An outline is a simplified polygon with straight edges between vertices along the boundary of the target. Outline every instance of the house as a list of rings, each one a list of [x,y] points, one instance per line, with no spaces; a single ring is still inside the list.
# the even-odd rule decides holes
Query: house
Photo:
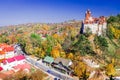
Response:
[[[1,68],[2,66],[4,70],[8,70],[13,69],[11,68],[19,64],[24,64],[25,58],[23,55],[19,55],[17,56],[3,60],[1,64]]]
[[[25,60],[25,56],[21,55],[17,55],[19,56],[15,56],[14,58],[17,62],[17,64],[23,64]]]
[[[64,73],[71,74],[72,72],[72,71],[69,66],[73,65],[72,64],[72,61],[69,59],[60,58],[56,58],[52,64],[52,67],[59,71]]]
[[[0,44],[0,61],[4,60],[5,59],[14,57],[14,47],[3,43],[4,44]]]
[[[0,62],[4,60],[5,56],[5,52],[4,51],[0,51]]]
[[[3,70],[8,70],[13,69],[11,68],[17,64],[17,63],[14,58],[7,58],[9,59],[3,60],[2,64],[1,62],[1,67],[3,67]]]
[[[53,63],[54,62],[54,58],[50,57],[51,56],[46,56],[43,61],[44,63],[49,64]]]
[[[5,58],[9,58],[14,57],[14,48],[11,46],[7,46],[9,47],[6,47],[2,50],[5,51]]]
[[[91,12],[90,10],[87,10],[85,14],[85,18],[82,23],[82,26],[80,30],[80,34],[81,32],[82,34],[88,32],[88,29],[91,33],[92,31],[92,34],[97,34],[98,36],[104,34],[102,33],[106,32],[107,25],[106,18],[103,16],[98,17],[100,18],[96,18],[92,17]]]

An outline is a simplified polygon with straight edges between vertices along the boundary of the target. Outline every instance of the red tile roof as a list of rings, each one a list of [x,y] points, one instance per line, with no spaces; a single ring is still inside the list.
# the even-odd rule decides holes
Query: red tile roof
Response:
[[[6,62],[10,63],[15,61],[15,59],[14,58],[10,58],[2,61],[4,62],[2,63],[6,64]]]
[[[3,50],[7,52],[12,51],[14,51],[14,48],[10,46],[9,47],[5,47]]]
[[[13,51],[14,49],[15,48],[11,46],[4,43],[2,43],[1,45],[0,43],[0,48],[2,48],[2,50],[6,52]]]
[[[6,62],[10,63],[15,61],[15,59],[14,58],[10,58],[6,60],[8,61]]]
[[[17,55],[19,56],[15,56],[14,59],[16,59],[18,61],[25,59],[26,58],[22,55]]]
[[[6,62],[10,63],[15,61],[15,60],[19,61],[24,59],[26,58],[22,55],[19,55],[12,58],[9,58],[5,60],[2,61],[3,64],[6,64]]]

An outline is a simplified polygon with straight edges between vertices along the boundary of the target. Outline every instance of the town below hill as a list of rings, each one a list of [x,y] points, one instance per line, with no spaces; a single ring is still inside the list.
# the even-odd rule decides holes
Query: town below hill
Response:
[[[22,50],[25,54],[23,55],[31,56],[31,55],[36,57],[44,62],[48,68],[52,67],[55,71],[62,73],[60,74],[65,74],[69,76],[70,76],[70,78],[75,76],[79,78],[81,80],[103,80],[108,79],[112,80],[118,77],[120,77],[120,13],[116,16],[111,16],[108,18],[103,17],[97,18],[92,17],[89,11],[88,11],[83,22],[81,21],[72,20],[67,22],[62,23],[50,24],[38,24],[40,23],[35,24],[29,23],[30,24],[25,24],[14,26],[1,27],[0,30],[0,43],[5,43],[9,45],[14,44],[20,44]],[[48,69],[47,73],[51,73]],[[0,55],[2,55],[1,51]]]

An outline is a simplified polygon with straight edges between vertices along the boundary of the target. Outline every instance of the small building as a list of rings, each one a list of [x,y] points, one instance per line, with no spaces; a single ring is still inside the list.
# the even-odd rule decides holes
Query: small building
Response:
[[[4,60],[5,59],[14,57],[14,47],[3,43],[4,44],[0,44],[0,61]]]
[[[72,61],[69,59],[60,58],[56,58],[52,64],[52,68],[53,67],[57,70],[63,73],[71,74],[72,73],[72,69],[71,71],[70,67],[72,65]]]
[[[1,67],[3,67],[3,70],[8,70],[13,69],[11,68],[19,64],[23,64],[25,59],[26,58],[22,55],[19,55],[17,56],[3,60],[1,64]]]
[[[2,66],[4,70],[9,70],[14,66],[17,64],[17,63],[14,58],[9,58],[5,60],[4,59],[2,63],[1,64],[1,68]]]
[[[49,64],[50,64],[54,62],[54,58],[50,57],[51,56],[46,56],[43,60],[44,63]]]
[[[15,56],[14,58],[17,62],[17,64],[23,64],[25,60],[25,56],[21,55],[17,55],[19,56]]]
[[[12,46],[6,47],[2,50],[5,51],[5,58],[9,58],[14,57],[14,48]]]

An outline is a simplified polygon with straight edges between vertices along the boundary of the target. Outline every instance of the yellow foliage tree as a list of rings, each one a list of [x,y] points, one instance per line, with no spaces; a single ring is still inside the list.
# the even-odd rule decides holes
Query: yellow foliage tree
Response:
[[[66,38],[62,35],[59,36],[60,40],[60,43],[63,43],[65,39]]]
[[[58,37],[59,39],[59,35],[57,34],[53,34],[53,38],[57,39]]]
[[[107,65],[106,68],[106,73],[108,76],[112,76],[110,75],[114,76],[115,74],[115,70],[114,65],[115,64],[111,63]]]
[[[37,47],[34,47],[34,54],[39,55],[40,51],[41,53],[41,48]]]
[[[113,64],[115,63],[115,59],[113,57],[111,61]]]
[[[61,35],[57,34],[53,34],[52,36],[57,42],[62,43],[64,41],[64,37]]]
[[[63,38],[64,38],[69,34],[64,31],[62,34]]]
[[[60,57],[65,58],[66,58],[66,53],[63,51],[60,52]]]
[[[75,74],[79,77],[82,77],[84,72],[85,72],[86,68],[86,66],[83,62],[79,62],[77,66],[75,66],[74,70]]]
[[[112,27],[110,27],[113,34],[116,39],[120,38],[120,30],[118,30],[118,29],[111,26]]]
[[[28,54],[33,54],[33,50],[34,52],[32,45],[30,44],[26,44],[26,45],[25,49]]]
[[[57,47],[54,47],[51,52],[51,55],[55,58],[60,57],[60,52]]]
[[[42,47],[44,50],[45,52],[47,49],[47,42],[48,44],[47,40],[43,41],[42,42]]]
[[[40,54],[40,57],[43,58],[45,57],[45,51],[42,50]]]
[[[73,53],[69,53],[67,57],[72,60],[74,57]]]
[[[48,31],[50,28],[48,25],[44,24],[42,28],[43,28],[43,29]]]
[[[71,33],[71,37],[74,38],[78,33],[75,28],[72,28]]]
[[[57,49],[61,50],[62,48],[61,44],[57,43],[56,46]]]

